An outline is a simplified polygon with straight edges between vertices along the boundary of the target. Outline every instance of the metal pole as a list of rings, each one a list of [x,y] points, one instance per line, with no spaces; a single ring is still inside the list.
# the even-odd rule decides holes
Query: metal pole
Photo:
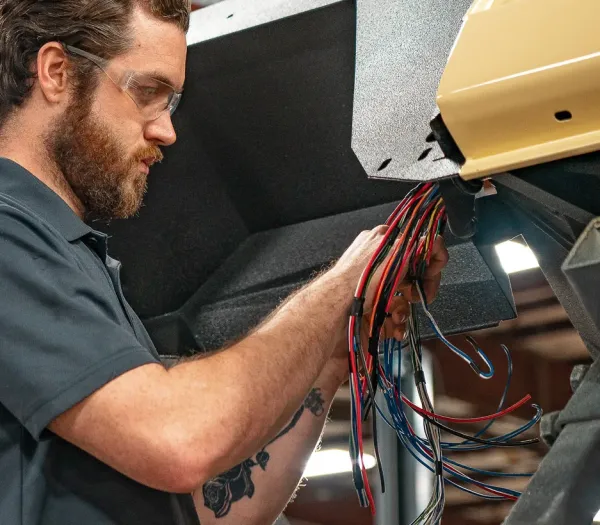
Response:
[[[379,442],[379,448],[386,485],[386,491],[383,495],[379,489],[376,495],[377,513],[375,519],[375,525],[409,525],[427,504],[431,494],[432,480],[432,475],[427,469],[416,462],[400,443],[395,432],[377,415],[377,426]],[[403,392],[410,398],[414,400],[418,399],[412,373],[410,359],[403,353],[401,384]],[[433,383],[432,362],[430,354],[424,348],[423,353],[423,362],[428,388],[433,399]],[[407,416],[416,432],[422,435],[422,426],[421,422],[414,412],[407,412]],[[377,401],[384,414],[389,415],[383,395],[380,391],[377,395]]]

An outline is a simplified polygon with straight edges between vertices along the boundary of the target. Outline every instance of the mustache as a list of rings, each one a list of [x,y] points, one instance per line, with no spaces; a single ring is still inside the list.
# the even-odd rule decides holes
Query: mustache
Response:
[[[137,152],[134,156],[134,161],[136,164],[144,160],[149,161],[149,164],[153,164],[161,162],[164,158],[162,151],[156,146],[149,146],[144,148]]]

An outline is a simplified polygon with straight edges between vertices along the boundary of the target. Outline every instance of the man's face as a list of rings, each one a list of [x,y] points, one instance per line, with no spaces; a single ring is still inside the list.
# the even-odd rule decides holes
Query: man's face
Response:
[[[169,114],[165,111],[156,121],[149,121],[143,117],[135,103],[99,70],[99,85],[90,100],[73,100],[70,106],[54,123],[48,134],[46,142],[49,152],[71,189],[83,204],[87,218],[108,219],[130,217],[140,209],[147,186],[149,166],[162,160],[163,156],[159,147],[173,144],[176,138]],[[138,10],[134,14],[132,26],[136,42],[129,52],[111,61],[115,68],[130,70],[165,79],[178,90],[182,87],[185,74],[186,42],[184,34],[176,25],[159,21]]]

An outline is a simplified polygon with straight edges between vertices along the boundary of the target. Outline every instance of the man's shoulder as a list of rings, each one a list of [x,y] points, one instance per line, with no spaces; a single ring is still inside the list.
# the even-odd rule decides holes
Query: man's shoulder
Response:
[[[34,227],[44,227],[44,221],[32,210],[19,200],[5,193],[0,192],[0,221],[4,222],[21,221]]]
[[[28,252],[32,255],[52,252],[55,255],[71,258],[72,250],[70,245],[55,227],[46,221],[23,203],[6,194],[0,192],[0,244],[7,258],[20,252],[24,253]]]
[[[0,235],[7,228],[19,226],[20,233],[24,234],[28,233],[43,232],[52,236],[59,233],[49,223],[22,202],[7,194],[0,192]]]

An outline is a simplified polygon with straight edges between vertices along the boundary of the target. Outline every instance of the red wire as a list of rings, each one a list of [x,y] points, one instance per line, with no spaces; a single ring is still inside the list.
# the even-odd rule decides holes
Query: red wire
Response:
[[[396,216],[403,213],[408,206],[406,206],[408,199],[404,198],[388,218],[385,224],[389,225],[398,217]],[[411,205],[414,200],[419,198],[423,193],[431,189],[432,183],[427,183],[421,187],[411,198]]]
[[[386,223],[390,226],[378,248],[372,256],[363,273],[357,289],[356,297],[361,297],[364,293],[364,289],[366,285],[367,279],[373,270],[373,265],[375,260],[381,253],[393,231],[408,209],[419,199],[423,200],[422,194],[430,190],[432,185],[428,183],[412,197],[407,201],[405,206],[401,205],[402,209],[402,213],[398,214],[392,222],[391,216]],[[407,232],[408,227],[412,222],[419,206],[412,213],[409,223],[402,236],[403,239]],[[388,264],[383,276],[387,275],[387,269],[389,269],[391,260]],[[383,277],[378,286],[381,287],[385,277]],[[394,255],[393,253],[391,259]]]
[[[350,319],[348,335],[349,333],[349,348],[351,353],[350,360],[353,378],[353,385],[357,402],[357,412],[356,416],[357,432],[359,451],[359,457],[361,465],[361,470],[364,486],[373,516],[375,512],[375,505],[367,475],[366,469],[364,465],[364,451],[363,442],[362,419],[362,412],[360,400],[360,391],[358,385],[358,375],[356,363],[356,358],[354,350],[353,339],[356,317],[352,316]]]
[[[349,331],[349,341],[350,359],[353,378],[352,385],[355,395],[355,399],[359,401],[359,406],[357,416],[357,427],[359,454],[361,465],[361,471],[364,487],[372,514],[375,515],[375,505],[363,460],[364,452],[362,430],[362,419],[360,397],[359,380],[364,391],[366,387],[366,383],[369,379],[368,375],[371,371],[373,358],[369,355],[366,359],[367,369],[364,376],[360,378],[357,370],[356,355],[354,348],[354,334],[356,322],[356,317],[352,316],[350,320]],[[423,202],[423,198],[432,189],[432,184],[428,183],[413,195],[410,200],[404,199],[388,219],[386,223],[389,227],[378,248],[372,256],[361,277],[355,297],[363,297],[367,281],[373,270],[374,263],[381,253],[399,222],[417,201]],[[414,254],[416,236],[404,254],[401,266],[395,280],[393,290],[398,284],[399,278],[408,262]],[[430,204],[421,218],[415,231],[418,233],[425,219],[436,201]],[[416,211],[420,208],[420,204],[413,211],[409,222],[402,237],[405,237],[415,217]],[[379,284],[380,288],[386,279],[391,266],[389,261]],[[390,296],[386,310],[388,313],[391,302]],[[416,249],[420,250],[418,244]]]
[[[528,394],[518,402],[502,411],[490,415],[473,418],[456,418],[440,415],[436,413],[432,413],[414,404],[404,395],[402,395],[402,401],[419,414],[428,416],[428,417],[459,424],[464,423],[474,423],[487,421],[499,418],[514,411],[522,406],[531,399],[531,395]]]
[[[412,252],[414,248],[414,238],[412,243],[405,251],[398,274],[402,276],[404,268],[410,259],[414,255]],[[373,262],[385,245],[390,235],[386,235],[379,247],[374,257],[373,256],[363,275],[368,275],[371,270]],[[394,254],[392,254],[379,284],[380,289],[386,280],[390,270]],[[420,191],[411,198],[408,208],[418,199],[423,200],[425,191]],[[367,356],[367,368],[366,373],[370,374],[372,367],[372,356]],[[393,229],[402,217],[402,215],[398,215],[395,219],[389,229]],[[367,376],[361,379],[361,385],[364,391],[366,387]],[[425,218],[435,204],[435,200],[427,209],[424,215]],[[415,213],[413,212],[408,227],[413,222]],[[419,222],[417,229],[420,229],[423,223],[422,218]],[[386,310],[388,311],[391,304],[391,297]],[[364,286],[363,281],[361,283],[361,293]],[[372,336],[372,325],[369,332]],[[405,237],[407,229],[403,236]],[[396,277],[396,282],[399,280]]]
[[[352,385],[355,394],[355,398],[359,403],[357,415],[357,427],[359,456],[364,487],[372,514],[375,515],[375,506],[363,459],[364,455],[362,429],[362,405],[360,401],[359,380],[364,391],[372,368],[373,360],[371,355],[366,356],[367,369],[361,378],[358,373],[354,345],[354,334],[356,318],[351,316],[349,330],[349,346],[351,355],[350,359],[353,377]],[[389,227],[380,245],[371,258],[361,277],[357,290],[356,297],[363,297],[367,281],[373,270],[374,263],[386,245],[394,229],[414,204],[430,191],[432,184],[428,183],[413,195],[410,200],[404,199],[396,208],[386,222]],[[417,260],[425,253],[426,263],[429,264],[436,235],[432,235],[427,247],[418,234],[425,220],[428,216],[436,202],[431,202],[422,215],[415,229],[415,234],[406,249],[392,287],[395,290],[406,266],[412,258]],[[502,411],[491,415],[474,418],[455,418],[439,415],[420,408],[402,394],[402,401],[414,410],[422,415],[454,423],[476,423],[499,418],[521,407],[532,398],[529,394],[518,402]],[[518,500],[515,496],[498,491],[487,487],[481,483],[469,478],[470,482],[489,493],[512,500]],[[446,219],[445,206],[442,206],[433,222],[435,233],[439,228],[440,222]],[[391,268],[389,262],[380,281],[379,288],[383,285]],[[404,237],[413,221],[419,204],[413,212],[404,233]],[[468,477],[450,465],[444,464],[451,472]],[[386,310],[388,314],[393,295],[388,300]],[[410,432],[415,435],[414,431],[409,423]],[[432,453],[424,449],[427,454],[432,457]]]
[[[400,220],[402,216],[398,216],[394,222],[390,225],[379,246],[375,252],[374,252],[361,277],[361,279],[357,288],[356,297],[362,297],[367,280],[368,277],[372,271],[374,263],[377,258],[385,246],[395,227]]]
[[[397,288],[400,280],[403,276],[402,267],[403,269],[404,264],[408,262],[408,256],[412,251],[414,246],[417,239],[418,232],[419,232],[425,219],[427,219],[431,209],[436,204],[434,200],[427,208],[421,217],[415,229],[415,235],[411,240],[403,259],[402,265],[395,278],[393,284],[392,289],[394,292]],[[388,299],[387,306],[386,304],[385,312],[388,313],[394,296],[393,292]]]
[[[367,279],[367,276],[371,273],[375,259],[377,258],[385,246],[392,232],[408,209],[425,193],[433,186],[429,183],[421,188],[410,200],[404,199],[388,219],[385,223],[390,227],[381,243],[365,269],[357,290],[356,296],[362,296]],[[372,367],[372,356],[368,355],[366,359],[367,367],[366,374],[370,374]],[[379,286],[386,280],[387,275],[393,254],[380,281]],[[364,391],[366,387],[367,376],[362,378],[361,385]]]
[[[397,253],[404,242],[417,213],[421,206],[422,202],[426,199],[427,195],[426,194],[419,198],[419,202],[415,207],[405,228],[400,240],[391,256],[379,282],[375,303],[378,302],[382,292],[383,287],[392,266],[392,262],[395,258]],[[404,254],[402,262],[395,280],[395,286],[391,289],[395,290],[400,277],[403,273],[404,266],[412,250],[411,248],[407,248]],[[372,335],[375,316],[375,311],[374,309],[371,318],[370,329],[369,333]],[[385,310],[387,314],[389,312],[390,304],[393,297],[392,293]],[[410,205],[412,206],[416,198],[411,199]]]

